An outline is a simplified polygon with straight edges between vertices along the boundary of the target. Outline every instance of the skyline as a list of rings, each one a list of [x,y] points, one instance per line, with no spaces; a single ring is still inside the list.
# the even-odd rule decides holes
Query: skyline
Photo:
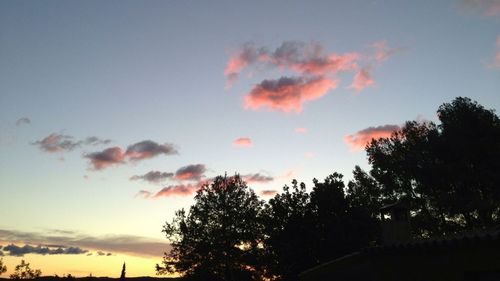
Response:
[[[495,0],[450,0],[441,2],[361,1],[280,1],[253,3],[222,1],[203,3],[191,1],[80,1],[5,1],[0,3],[0,196],[3,200],[0,212],[0,250],[10,272],[22,257],[46,275],[58,274],[118,276],[125,260],[129,276],[151,275],[169,245],[161,232],[162,225],[173,217],[175,210],[190,207],[196,188],[218,175],[238,173],[266,201],[294,178],[310,187],[313,178],[322,179],[337,170],[349,181],[354,165],[369,168],[363,148],[371,137],[387,137],[409,120],[437,121],[436,109],[457,96],[467,96],[489,109],[500,110],[500,2]]]

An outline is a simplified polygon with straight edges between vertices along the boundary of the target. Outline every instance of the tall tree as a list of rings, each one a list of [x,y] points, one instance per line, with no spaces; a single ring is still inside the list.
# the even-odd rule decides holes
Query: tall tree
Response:
[[[313,226],[311,222],[308,209],[309,207],[310,197],[306,190],[305,184],[293,180],[291,188],[285,184],[282,194],[278,194],[265,205],[264,211],[262,216],[266,234],[265,243],[267,275],[270,278],[279,276],[282,280],[296,280],[298,273],[309,267],[315,263],[309,244]]]
[[[390,200],[406,199],[411,203],[412,213],[412,225],[416,235],[423,236],[431,236],[447,234],[471,229],[492,227],[499,222],[500,214],[500,133],[500,120],[493,110],[488,110],[470,99],[459,97],[450,103],[446,103],[439,107],[437,113],[440,121],[439,125],[429,122],[407,122],[403,128],[390,137],[372,141],[367,147],[368,160],[372,167],[371,174],[381,186],[381,199]]]
[[[126,266],[124,261],[121,272],[120,279],[122,281],[126,279]]]
[[[376,239],[376,218],[372,218],[364,206],[369,204],[363,201],[366,197],[359,197],[356,202],[347,196],[342,174],[334,173],[321,182],[315,179],[313,190],[307,194],[305,185],[294,180],[291,189],[287,186],[284,187],[284,192],[275,196],[266,206],[264,213],[264,221],[266,235],[265,248],[270,260],[267,264],[269,269],[269,277],[277,277],[282,280],[298,280],[298,273],[319,264],[337,258],[367,246]]]
[[[172,248],[164,257],[162,265],[157,265],[157,272],[160,274],[177,272],[182,274],[189,279],[198,280],[257,280],[261,279],[260,262],[260,253],[262,249],[262,227],[259,218],[263,203],[252,190],[248,188],[239,175],[231,177],[216,177],[211,184],[203,185],[196,193],[194,206],[193,204],[187,213],[184,209],[177,211],[175,217],[171,223],[166,223],[163,230],[171,244]]]

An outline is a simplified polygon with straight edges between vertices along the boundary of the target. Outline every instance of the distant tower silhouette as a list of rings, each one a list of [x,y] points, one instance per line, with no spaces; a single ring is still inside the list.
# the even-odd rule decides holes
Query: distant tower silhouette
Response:
[[[122,281],[126,279],[126,266],[124,261],[122,268],[121,274],[120,276],[120,280]]]
[[[380,208],[381,220],[383,245],[389,245],[393,244],[406,243],[411,240],[410,225],[409,221],[410,215],[408,204],[404,201],[400,201]]]

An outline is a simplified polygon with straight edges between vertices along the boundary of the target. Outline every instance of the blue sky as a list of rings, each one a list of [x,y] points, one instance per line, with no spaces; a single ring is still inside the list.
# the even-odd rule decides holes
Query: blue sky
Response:
[[[384,130],[418,118],[435,121],[438,106],[458,96],[468,96],[489,108],[500,110],[500,2],[495,0],[444,1],[59,1],[4,1],[0,3],[0,165],[1,229],[11,231],[9,235],[0,236],[0,245],[41,244],[54,229],[70,231],[62,242],[88,249],[89,253],[112,250],[116,264],[135,255],[145,257],[144,266],[136,271],[137,275],[154,273],[152,266],[161,256],[122,250],[125,246],[107,247],[100,243],[82,245],[76,242],[75,236],[98,240],[108,235],[131,235],[143,242],[165,242],[160,231],[164,222],[171,219],[175,210],[190,206],[192,188],[182,194],[154,197],[163,187],[191,185],[223,173],[261,176],[261,181],[248,184],[257,191],[279,190],[294,177],[309,184],[314,176],[320,179],[337,170],[349,179],[355,164],[368,169],[365,153],[346,142],[346,136],[358,137],[375,133],[391,133]],[[317,73],[298,71],[297,67],[335,55],[344,59],[347,54],[356,54],[355,65],[348,69]],[[240,58],[245,46],[264,51],[262,57],[239,69],[239,78],[228,87],[227,69],[230,62]],[[97,169],[90,160],[112,146],[120,152],[121,160]],[[77,144],[72,149],[44,150],[40,142],[52,134]],[[304,97],[309,94],[320,95],[310,100],[300,100],[301,111],[292,106],[288,112],[281,111],[287,94]],[[143,175],[151,171],[173,173],[163,183],[129,179],[135,175]],[[297,57],[278,62],[277,50],[288,43],[295,47]],[[126,147],[150,140],[156,147],[142,147],[140,160],[133,160]],[[306,89],[317,80],[336,85],[325,90]],[[351,88],[361,70],[368,71],[359,90]],[[193,170],[199,178],[183,179],[182,167]],[[252,146],[239,147],[233,142],[239,138],[250,138]],[[45,267],[53,265],[52,257],[36,256]],[[256,99],[254,109],[244,105],[248,95]],[[97,144],[85,144],[86,138],[94,136],[102,141]],[[68,267],[60,267],[60,273],[78,272]],[[5,256],[5,261],[13,264],[18,257]],[[315,48],[321,48],[320,55],[307,53]],[[178,153],[164,153],[167,146]],[[284,81],[278,83],[280,77],[294,78]],[[17,122],[26,117],[30,122]]]

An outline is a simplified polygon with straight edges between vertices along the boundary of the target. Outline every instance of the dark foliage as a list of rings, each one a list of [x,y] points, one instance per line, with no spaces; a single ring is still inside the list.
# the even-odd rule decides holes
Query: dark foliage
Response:
[[[283,193],[277,195],[266,204],[264,215],[264,224],[266,236],[265,247],[268,259],[268,277],[277,277],[283,280],[296,280],[299,273],[304,270],[319,264],[368,246],[376,240],[378,233],[376,218],[371,216],[370,212],[361,206],[356,194],[347,195],[342,174],[334,173],[321,182],[314,180],[314,186],[312,191],[309,195],[303,182],[299,186],[296,181],[292,181],[292,191],[285,185]]]
[[[165,254],[162,266],[157,265],[158,274],[178,272],[193,280],[258,280],[261,275],[259,265],[262,248],[262,226],[258,219],[263,203],[252,190],[248,189],[246,185],[239,176],[229,177],[222,177],[218,176],[210,185],[205,185],[196,193],[195,202],[188,212],[182,209],[176,212],[174,220],[170,223],[166,223],[163,230],[172,246],[172,250]]]
[[[488,110],[467,98],[458,97],[451,103],[442,104],[437,112],[441,123],[437,125],[430,122],[407,122],[404,128],[396,133],[390,138],[374,140],[367,147],[369,162],[372,166],[371,175],[379,182],[381,193],[378,200],[395,200],[404,198],[411,202],[412,212],[412,225],[416,235],[425,237],[450,234],[462,231],[492,227],[499,223],[500,199],[500,129],[500,120],[493,110]]]

